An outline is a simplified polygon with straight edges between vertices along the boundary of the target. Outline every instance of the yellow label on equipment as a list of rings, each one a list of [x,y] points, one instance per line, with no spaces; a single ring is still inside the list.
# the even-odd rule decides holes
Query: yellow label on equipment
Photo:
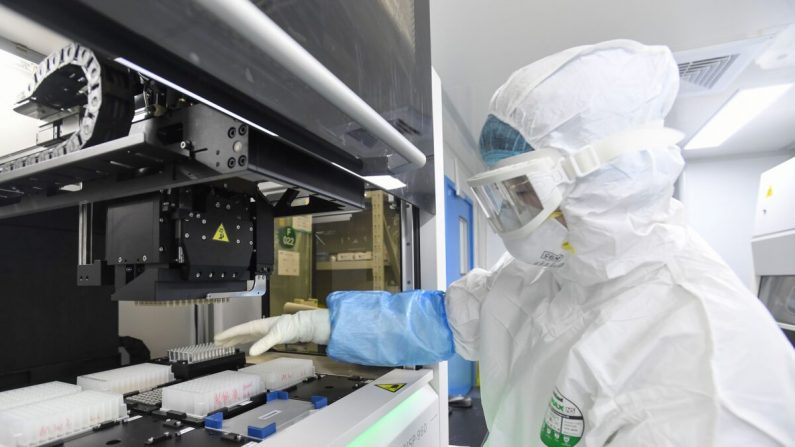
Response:
[[[406,383],[398,383],[396,384],[376,384],[376,386],[385,390],[395,393],[406,385]]]
[[[224,242],[230,242],[226,231],[224,225],[223,227],[223,223],[221,223],[215,233],[212,239],[212,240]]]
[[[767,191],[766,197],[768,198],[772,196],[773,194],[773,189],[770,185]]]

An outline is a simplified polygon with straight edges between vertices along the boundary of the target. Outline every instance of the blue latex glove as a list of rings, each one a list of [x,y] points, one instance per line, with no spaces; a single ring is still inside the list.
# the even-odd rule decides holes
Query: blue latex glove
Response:
[[[326,354],[335,359],[356,364],[378,366],[395,366],[432,364],[450,358],[454,352],[453,336],[448,325],[444,304],[444,292],[438,291],[415,290],[396,294],[380,291],[347,291],[331,293],[327,298],[327,304],[330,312],[331,334]]]

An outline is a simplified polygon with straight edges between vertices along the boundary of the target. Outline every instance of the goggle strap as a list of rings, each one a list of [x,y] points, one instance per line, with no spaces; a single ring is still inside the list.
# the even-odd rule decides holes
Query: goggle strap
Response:
[[[684,135],[679,131],[668,128],[642,128],[614,134],[600,141],[585,147],[578,152],[564,159],[562,166],[572,181],[576,178],[588,175],[619,156],[628,153],[660,148],[666,148],[674,145],[683,139]]]
[[[474,188],[470,187],[470,191],[472,195],[475,199],[487,219],[491,219],[490,212],[489,214],[489,209],[482,201],[479,195]]]

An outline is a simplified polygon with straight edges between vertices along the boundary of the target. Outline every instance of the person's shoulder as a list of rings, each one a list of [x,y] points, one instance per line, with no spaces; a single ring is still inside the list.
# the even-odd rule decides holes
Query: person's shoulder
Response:
[[[764,315],[764,309],[756,296],[740,279],[737,275],[709,245],[699,236],[691,231],[687,247],[677,252],[668,263],[666,267],[671,276],[672,282],[693,300],[697,301],[704,308],[706,313],[713,318],[720,316],[733,315],[738,318],[757,318]]]

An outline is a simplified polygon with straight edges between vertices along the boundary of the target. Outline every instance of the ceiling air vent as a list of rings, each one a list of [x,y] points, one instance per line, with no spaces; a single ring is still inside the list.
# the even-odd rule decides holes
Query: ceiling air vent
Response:
[[[678,65],[680,78],[694,85],[702,87],[710,90],[724,74],[733,62],[737,59],[738,55],[734,54],[725,56],[686,62],[682,63]]]
[[[678,65],[681,82],[679,96],[692,96],[706,94],[718,93],[724,90],[736,80],[746,68],[769,43],[772,36],[751,39],[703,48],[678,52],[674,55]]]

